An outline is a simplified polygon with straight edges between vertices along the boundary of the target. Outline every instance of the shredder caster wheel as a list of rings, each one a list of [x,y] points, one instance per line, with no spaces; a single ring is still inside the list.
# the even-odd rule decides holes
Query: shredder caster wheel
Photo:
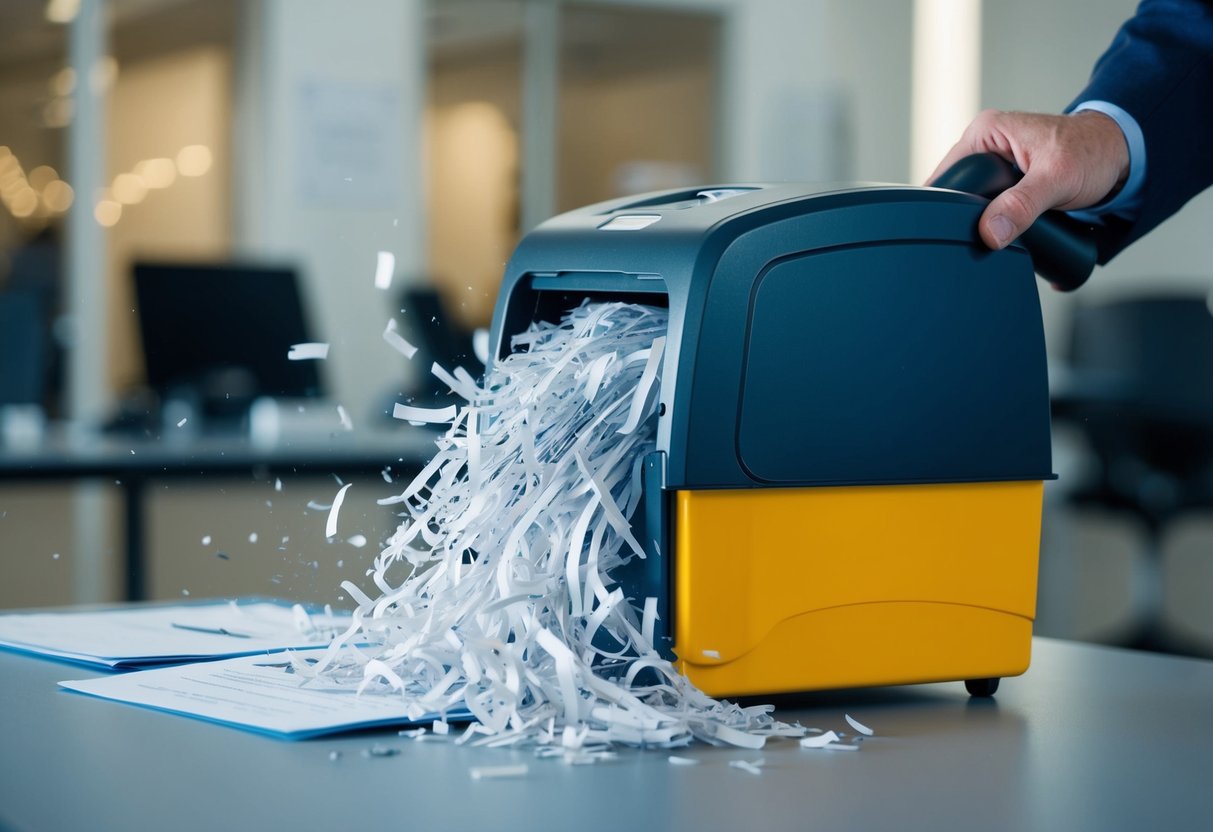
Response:
[[[968,693],[974,697],[990,697],[995,694],[999,686],[1000,679],[996,677],[990,678],[970,679],[965,681],[965,687]]]

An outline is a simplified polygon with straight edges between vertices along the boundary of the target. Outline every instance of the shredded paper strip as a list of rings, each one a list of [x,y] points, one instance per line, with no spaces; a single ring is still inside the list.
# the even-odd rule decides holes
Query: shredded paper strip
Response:
[[[661,361],[667,318],[665,310],[615,302],[581,305],[557,323],[537,322],[512,340],[512,352],[477,385],[461,367],[451,374],[436,366],[434,372],[467,401],[444,413],[399,405],[397,418],[450,423],[434,457],[399,496],[383,501],[401,506],[403,521],[368,573],[379,594],[373,598],[349,580],[342,585],[358,604],[351,625],[314,666],[299,660],[294,670],[358,686],[365,694],[399,695],[415,715],[465,711],[476,720],[454,741],[492,746],[527,745],[577,764],[610,757],[612,744],[676,748],[696,740],[757,750],[771,736],[803,736],[804,729],[775,722],[769,706],[741,707],[704,695],[656,651],[651,636],[656,606],[627,596],[612,573],[630,560],[644,557],[629,520],[640,502],[641,458],[653,448]]]
[[[327,358],[329,350],[329,344],[320,342],[309,342],[292,345],[289,350],[287,356],[288,360],[322,360]]]

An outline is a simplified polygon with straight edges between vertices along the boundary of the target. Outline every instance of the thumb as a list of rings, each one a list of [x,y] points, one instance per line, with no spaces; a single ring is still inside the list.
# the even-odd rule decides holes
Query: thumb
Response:
[[[1020,236],[1043,213],[1063,201],[1063,197],[1051,183],[1048,177],[1034,176],[1029,172],[1020,182],[995,197],[983,213],[979,223],[979,233],[985,243],[992,249],[1001,249]]]

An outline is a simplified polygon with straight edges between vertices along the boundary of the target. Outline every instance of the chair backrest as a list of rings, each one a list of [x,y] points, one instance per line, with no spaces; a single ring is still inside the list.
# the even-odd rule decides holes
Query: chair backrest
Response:
[[[1208,505],[1213,499],[1213,316],[1203,296],[1145,296],[1077,307],[1072,328],[1070,388],[1061,399],[1061,412],[1083,431],[1100,462],[1098,479],[1078,498],[1136,510],[1156,529],[1186,507]]]
[[[1106,381],[1105,389],[1116,390],[1117,405],[1133,415],[1151,419],[1206,425],[1213,431],[1213,314],[1204,296],[1159,296],[1141,297],[1080,306],[1075,311],[1071,340],[1071,368],[1076,378]]]

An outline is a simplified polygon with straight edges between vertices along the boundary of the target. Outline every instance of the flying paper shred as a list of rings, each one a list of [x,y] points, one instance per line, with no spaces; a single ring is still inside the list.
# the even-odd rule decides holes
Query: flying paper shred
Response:
[[[474,381],[466,372],[459,367],[456,376],[448,372],[436,361],[431,368],[432,374],[444,383],[452,391],[469,401],[475,400],[476,394]],[[462,375],[462,379],[457,376]]]
[[[348,431],[353,429],[353,424],[344,406],[337,404],[337,410],[340,422],[343,428]]]
[[[653,641],[656,603],[628,599],[612,573],[643,554],[628,525],[641,497],[638,460],[655,448],[657,398],[666,310],[615,302],[582,304],[557,322],[537,322],[511,340],[512,351],[477,386],[459,373],[449,375],[468,406],[431,409],[396,404],[393,416],[410,421],[446,423],[434,457],[399,495],[379,503],[396,505],[404,519],[367,573],[378,593],[369,595],[348,580],[341,586],[357,606],[349,629],[333,641],[310,672],[369,694],[398,697],[417,716],[465,709],[475,721],[454,742],[493,747],[535,747],[537,755],[585,765],[612,758],[614,744],[674,749],[695,740],[757,750],[772,736],[803,737],[805,729],[776,722],[770,706],[741,706],[708,698],[658,653]],[[584,373],[596,366],[593,402],[586,398]],[[472,777],[496,776],[478,768]],[[344,492],[338,493],[330,523]]]
[[[856,720],[848,714],[844,714],[844,718],[853,729],[865,736],[873,736],[874,732],[871,728],[863,724]]]
[[[345,498],[346,493],[353,483],[347,483],[341,487],[335,496],[327,518],[325,534],[326,538],[331,538],[336,536],[337,532],[337,526],[339,513]]]
[[[516,765],[473,767],[468,771],[472,780],[526,777],[530,767],[525,764]]]
[[[384,290],[389,289],[393,278],[395,266],[395,256],[392,252],[386,251],[378,251],[377,256],[377,263],[375,277],[375,285],[377,289]]]
[[[487,365],[489,357],[489,331],[480,327],[474,330],[472,337],[473,353],[481,363]]]
[[[382,758],[395,756],[400,753],[399,749],[381,745],[382,744],[374,744],[369,748],[363,750],[362,755],[369,758]]]
[[[395,319],[389,319],[383,334],[383,339],[407,359],[412,359],[418,349],[399,334],[398,327]]]
[[[418,407],[395,403],[393,411],[394,418],[417,423],[448,423],[454,421],[458,410],[455,405],[439,408],[430,408]]]
[[[287,356],[288,360],[321,360],[326,359],[329,351],[329,344],[314,342],[312,343],[303,343],[292,345],[289,350]]]

